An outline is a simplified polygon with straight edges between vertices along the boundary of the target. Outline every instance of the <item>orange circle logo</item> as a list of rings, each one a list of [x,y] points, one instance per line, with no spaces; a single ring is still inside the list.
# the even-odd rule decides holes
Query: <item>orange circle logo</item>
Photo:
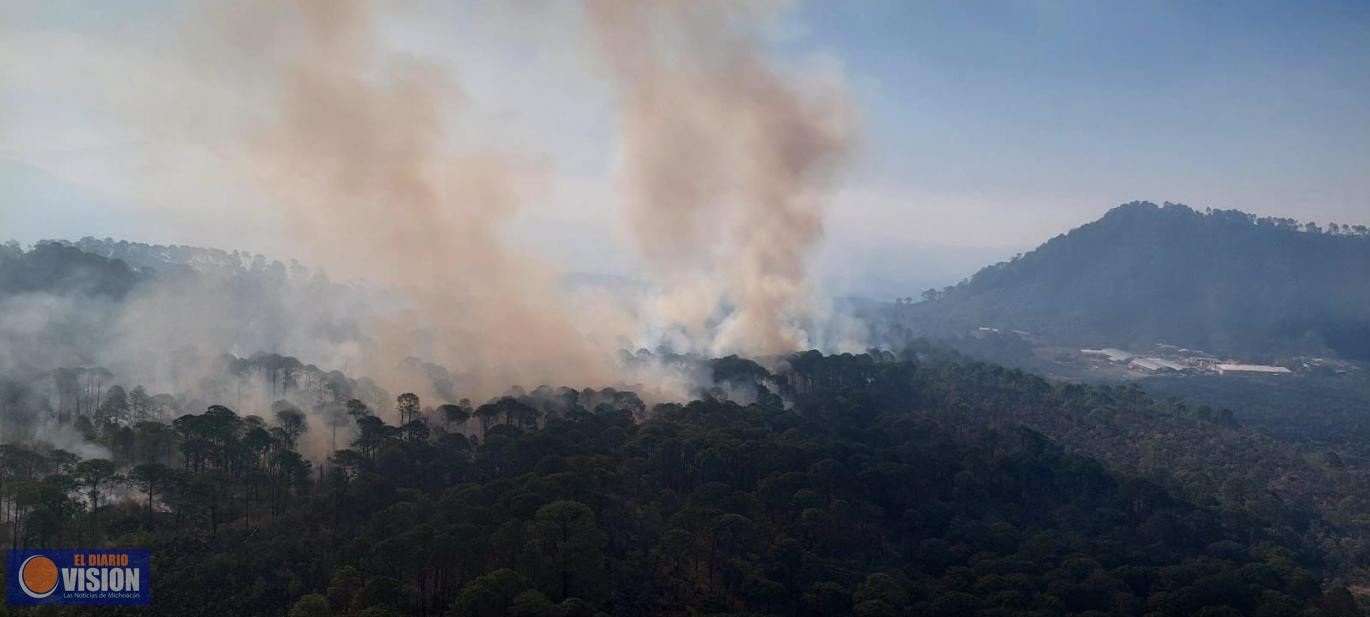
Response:
[[[32,555],[21,564],[18,579],[21,589],[29,596],[35,598],[44,598],[50,595],[55,591],[58,581],[58,570],[55,564],[50,558],[40,555]]]

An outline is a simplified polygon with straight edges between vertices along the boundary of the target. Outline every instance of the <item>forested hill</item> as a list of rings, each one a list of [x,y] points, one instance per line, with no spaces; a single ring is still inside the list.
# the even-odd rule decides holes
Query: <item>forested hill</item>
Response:
[[[11,241],[0,246],[0,373],[10,378],[66,367],[102,367],[168,390],[181,384],[159,383],[148,372],[161,371],[161,379],[170,379],[165,368],[185,363],[173,356],[190,349],[209,359],[226,352],[246,356],[259,352],[276,353],[284,351],[311,358],[327,357],[340,346],[360,345],[364,339],[359,325],[367,314],[366,291],[357,286],[332,282],[322,272],[244,252],[85,238],[76,242],[42,241],[27,249]]]
[[[929,348],[832,357],[813,352],[789,356],[774,371],[737,357],[706,362],[720,391],[753,392],[745,405],[706,393],[690,403],[648,406],[632,392],[562,388],[520,389],[486,403],[424,401],[406,392],[385,408],[354,399],[325,401],[341,413],[279,405],[267,418],[216,404],[163,421],[127,422],[124,405],[79,428],[111,457],[84,460],[47,446],[0,445],[0,516],[0,545],[149,547],[153,556],[156,615],[550,617],[668,615],[862,617],[917,615],[1360,616],[1344,578],[1360,575],[1368,540],[1298,506],[1305,499],[1270,483],[1269,470],[1310,480],[1331,473],[1239,430],[1222,413],[1149,400],[1136,389],[1058,385],[1018,371],[963,361]],[[331,455],[310,463],[297,449],[317,436],[330,445]],[[1365,509],[1356,499],[1331,499],[1355,514]]]
[[[25,251],[13,243],[0,246],[0,298],[38,292],[63,294],[76,293],[88,296],[122,299],[146,274],[130,267],[125,262],[86,252],[74,247],[54,242],[39,243],[31,251]]]
[[[1116,207],[1099,220],[1070,231],[1015,259],[987,267],[959,286],[924,293],[924,302],[896,306],[899,324],[919,334],[957,333],[980,326],[1020,329],[1065,342],[1135,348],[1166,342],[1216,353],[1254,357],[1289,354],[1334,354],[1353,359],[1370,359],[1370,232],[1365,226],[1318,225],[1279,218],[1261,218],[1235,210],[1196,211],[1184,205],[1135,202]]]

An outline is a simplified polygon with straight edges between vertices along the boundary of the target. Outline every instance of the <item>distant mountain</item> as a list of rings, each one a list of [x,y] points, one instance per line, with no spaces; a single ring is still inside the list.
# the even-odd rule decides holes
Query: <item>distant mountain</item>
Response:
[[[1290,354],[1333,354],[1352,359],[1370,359],[1370,231],[1364,226],[1318,225],[1285,218],[1260,217],[1234,210],[1197,211],[1185,205],[1133,202],[1117,207],[1098,220],[1056,237],[1031,252],[983,269],[956,287],[925,292],[923,302],[896,305],[893,328],[916,335],[952,334],[983,326],[1024,330],[1063,343],[1144,348],[1161,342],[1223,354],[1266,359]]]
[[[136,375],[148,386],[166,387],[158,379],[172,380],[170,368],[184,364],[187,352],[209,359],[225,353],[247,357],[258,352],[292,354],[313,362],[334,359],[338,350],[369,344],[359,325],[371,315],[368,290],[330,281],[322,272],[244,252],[84,238],[76,242],[42,241],[27,249],[13,242],[0,244],[0,374],[39,373],[59,367],[101,366],[125,375]]]

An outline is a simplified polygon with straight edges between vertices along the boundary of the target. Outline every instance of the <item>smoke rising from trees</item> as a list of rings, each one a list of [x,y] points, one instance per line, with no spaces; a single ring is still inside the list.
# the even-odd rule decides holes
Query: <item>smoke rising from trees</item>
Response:
[[[605,66],[620,100],[613,123],[621,137],[623,218],[643,260],[643,285],[611,290],[566,286],[562,269],[509,238],[518,216],[554,183],[533,153],[468,136],[465,115],[474,100],[500,98],[501,92],[469,91],[450,66],[396,47],[389,7],[357,0],[248,3],[191,7],[177,15],[174,34],[141,47],[86,60],[93,66],[146,72],[149,88],[119,84],[120,98],[99,111],[157,139],[134,143],[133,158],[182,165],[189,181],[156,164],[138,165],[123,180],[157,206],[141,211],[151,224],[164,212],[169,183],[202,181],[206,200],[225,185],[259,197],[233,206],[244,220],[264,221],[289,242],[289,254],[356,286],[311,286],[301,277],[276,290],[236,288],[219,278],[156,276],[96,321],[112,323],[97,354],[76,353],[81,362],[106,365],[137,357],[139,380],[167,391],[194,390],[223,352],[246,356],[259,351],[289,354],[405,391],[415,356],[450,370],[475,397],[497,394],[513,383],[599,385],[668,380],[639,362],[626,369],[616,352],[667,343],[678,350],[706,353],[777,354],[820,345],[832,338],[819,332],[830,318],[807,270],[807,259],[822,237],[823,191],[850,146],[851,124],[841,89],[776,67],[767,59],[763,25],[777,15],[768,8],[736,3],[588,3],[582,6],[586,49]],[[8,328],[41,337],[46,325],[10,323]],[[200,205],[186,201],[170,207],[189,219]],[[198,147],[213,154],[187,162],[180,154]],[[287,319],[244,308],[259,301]],[[537,11],[521,7],[519,19],[538,19]],[[113,88],[105,75],[89,88]],[[198,348],[197,361],[176,350]]]
[[[772,354],[793,351],[813,344],[803,326],[815,317],[816,294],[805,263],[822,236],[824,188],[849,147],[851,128],[841,93],[788,77],[767,63],[753,22],[758,7],[731,2],[643,2],[599,0],[587,4],[596,40],[621,89],[624,171],[631,195],[627,216],[650,268],[668,290],[656,308],[697,337],[709,339],[711,351]]]
[[[505,387],[512,381],[568,380],[593,384],[610,378],[612,356],[596,352],[613,346],[628,331],[616,328],[615,320],[575,320],[552,269],[523,255],[502,240],[505,225],[522,204],[521,184],[527,182],[516,160],[488,149],[451,149],[460,137],[452,135],[446,117],[463,104],[459,88],[437,67],[385,51],[379,44],[370,5],[359,2],[309,2],[273,6],[265,15],[274,34],[252,70],[267,79],[271,113],[248,129],[255,158],[286,224],[307,254],[330,266],[380,282],[400,296],[398,310],[370,325],[380,352],[366,372],[380,378],[404,356],[417,355],[479,375],[477,381],[489,387]]]

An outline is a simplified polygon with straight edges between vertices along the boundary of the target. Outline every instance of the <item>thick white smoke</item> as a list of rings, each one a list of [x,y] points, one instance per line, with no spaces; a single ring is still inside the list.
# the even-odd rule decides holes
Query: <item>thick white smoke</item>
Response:
[[[566,288],[563,269],[509,239],[517,217],[551,185],[533,144],[492,144],[467,134],[462,115],[476,102],[500,98],[501,91],[472,90],[440,60],[415,55],[392,22],[396,7],[353,0],[258,1],[188,6],[174,19],[175,34],[134,42],[120,38],[111,52],[84,57],[80,46],[61,38],[59,56],[93,66],[91,84],[67,84],[71,93],[91,94],[102,125],[140,136],[105,161],[131,196],[159,204],[138,214],[151,226],[164,216],[190,220],[226,186],[245,199],[214,215],[253,223],[288,241],[289,254],[345,280],[364,280],[369,305],[337,309],[344,298],[291,291],[278,308],[300,316],[246,335],[236,307],[244,299],[192,280],[142,290],[116,317],[119,341],[105,341],[93,361],[116,364],[126,356],[144,364],[137,370],[177,388],[193,387],[194,371],[167,351],[185,347],[244,355],[266,348],[353,374],[371,376],[397,391],[414,388],[401,361],[413,355],[449,368],[475,398],[500,392],[512,383],[591,386],[643,381],[644,375],[626,375],[615,354],[622,349],[666,343],[703,353],[779,354],[833,341],[824,301],[807,264],[822,237],[826,191],[850,149],[853,122],[841,86],[776,66],[762,32],[778,13],[746,3],[716,1],[647,3],[587,0],[580,15],[588,48],[602,62],[616,95],[612,126],[621,150],[620,180],[623,226],[639,247],[646,285],[610,291]],[[340,341],[311,339],[320,326],[356,319],[362,335]],[[42,332],[43,328],[2,316],[0,331]],[[513,9],[518,19],[537,20],[539,10]]]
[[[782,73],[767,60],[755,17],[766,14],[750,3],[721,1],[644,3],[627,0],[593,0],[588,4],[594,38],[620,87],[625,182],[631,194],[628,215],[640,247],[665,295],[655,304],[655,317],[669,326],[681,327],[713,353],[778,354],[815,345],[813,330],[820,318],[820,302],[807,263],[822,237],[824,205],[833,172],[847,154],[852,132],[847,100],[829,84]]]

